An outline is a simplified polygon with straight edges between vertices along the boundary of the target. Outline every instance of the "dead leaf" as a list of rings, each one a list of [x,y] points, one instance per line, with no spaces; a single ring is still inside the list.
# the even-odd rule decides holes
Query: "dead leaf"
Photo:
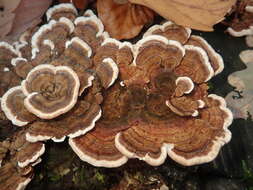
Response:
[[[145,24],[153,20],[154,15],[153,11],[143,6],[132,4],[127,1],[117,0],[117,4],[115,0],[98,0],[97,3],[97,9],[99,18],[100,18],[105,26],[106,31],[108,31],[111,37],[118,39],[130,39],[138,35],[141,30]]]
[[[13,20],[15,16],[16,15],[12,13],[16,7],[17,7],[20,2],[20,0],[14,1],[5,0],[1,0],[0,3],[0,8],[1,6],[0,13],[0,38],[4,37],[6,35],[10,32],[11,29],[13,24]]]
[[[157,1],[151,0],[129,0],[130,2],[143,5],[148,7],[152,9],[165,18],[183,26],[188,27],[199,30],[206,31],[213,31],[213,25],[219,22],[224,19],[224,17],[234,4],[235,4],[236,0],[155,0]]]
[[[0,8],[1,6],[3,11],[0,11],[0,38],[10,38],[14,40],[17,37],[27,29],[35,26],[41,22],[41,18],[50,5],[52,1],[53,0],[18,0],[14,1],[8,0],[4,0],[0,2]]]
[[[85,9],[88,5],[89,3],[93,1],[94,0],[59,0],[60,3],[70,3],[70,2],[74,4],[76,8],[81,9]]]
[[[248,115],[248,111],[252,116],[253,114],[253,50],[251,50],[241,51],[240,56],[241,60],[246,64],[247,68],[247,69],[240,71],[235,72],[230,75],[229,74],[228,81],[231,85],[235,87],[235,91],[230,92],[225,98],[227,102],[228,106],[231,110],[233,112],[234,118],[242,118],[247,119]]]

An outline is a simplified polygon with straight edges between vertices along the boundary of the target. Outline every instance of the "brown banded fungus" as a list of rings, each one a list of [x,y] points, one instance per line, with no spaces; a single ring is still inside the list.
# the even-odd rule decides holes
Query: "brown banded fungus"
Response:
[[[84,41],[91,47],[93,54],[95,54],[97,49],[105,39],[109,37],[109,35],[108,33],[104,31],[104,26],[101,21],[91,10],[87,10],[82,17],[77,17],[74,22],[75,24],[75,28],[74,35],[78,37]]]
[[[20,190],[24,189],[33,177],[34,173],[34,166],[41,162],[41,155],[45,152],[45,148],[44,144],[40,142],[34,143],[30,143],[26,141],[25,136],[25,130],[27,129],[23,129],[15,133],[11,138],[4,141],[0,143],[0,147],[1,153],[1,159],[2,165],[0,168],[0,174],[1,188],[7,190]]]
[[[223,98],[216,95],[208,95],[207,82],[216,74],[223,70],[223,61],[219,54],[202,38],[198,36],[191,36],[191,30],[169,22],[153,27],[145,33],[143,38],[135,44],[127,42],[121,42],[109,37],[102,23],[92,11],[87,10],[83,16],[77,17],[75,9],[70,5],[58,6],[50,9],[47,15],[49,23],[42,26],[28,39],[28,44],[31,48],[31,57],[12,57],[10,70],[19,78],[19,83],[5,88],[1,104],[6,116],[15,124],[27,125],[25,135],[27,141],[34,142],[51,139],[56,142],[61,142],[68,136],[70,145],[81,159],[93,165],[103,167],[117,167],[126,163],[129,158],[136,158],[143,160],[152,165],[161,165],[168,155],[177,162],[184,165],[192,165],[208,162],[214,159],[222,146],[230,140],[231,134],[228,128],[232,121],[232,116]],[[28,161],[21,160],[22,165]]]
[[[73,5],[74,4],[66,3],[62,3],[58,5],[56,5],[53,7],[49,8],[46,14],[48,22],[50,20],[58,20],[62,17],[68,18],[69,19],[73,21],[76,17],[77,17],[78,13],[76,9]]]
[[[208,96],[207,81],[223,70],[223,62],[221,56],[202,38],[198,36],[190,36],[191,30],[170,22],[150,28],[145,34],[143,38],[133,45],[127,42],[120,42],[111,38],[107,38],[98,49],[93,59],[95,65],[101,63],[105,57],[109,57],[119,66],[119,78],[114,85],[104,93],[104,100],[102,104],[102,117],[96,124],[95,128],[87,134],[69,140],[69,144],[81,159],[96,166],[111,167],[116,167],[125,163],[127,158],[137,158],[145,161],[151,165],[159,165],[163,163],[168,155],[177,162],[183,165],[193,165],[212,161],[217,155],[221,147],[230,140],[231,134],[228,128],[232,121],[232,115],[223,98],[213,94]]]
[[[75,104],[77,100],[80,84],[79,79],[77,75],[71,68],[64,66],[59,66],[55,67],[52,65],[48,65],[44,64],[36,67],[29,72],[26,79],[22,81],[22,90],[26,97],[24,100],[24,105],[30,112],[43,119],[51,119],[69,111]]]
[[[31,122],[36,119],[36,116],[35,116],[26,109],[24,105],[24,100],[26,97],[23,93],[22,88],[21,86],[17,86],[10,89],[2,96],[1,103],[1,108],[5,114],[8,119],[11,120],[14,125],[21,126],[27,125],[30,121]]]
[[[26,133],[26,139],[31,142],[43,141],[51,139],[56,142],[60,142],[64,140],[66,136],[73,138],[84,134],[91,130],[95,126],[95,122],[100,118],[102,114],[100,104],[104,100],[100,90],[108,88],[112,85],[117,78],[118,74],[118,67],[112,59],[106,58],[100,64],[94,65],[92,59],[94,50],[91,45],[100,45],[108,35],[104,30],[103,26],[100,20],[89,10],[85,12],[85,16],[77,17],[76,11],[72,4],[64,4],[51,8],[47,14],[49,22],[31,33],[24,34],[20,41],[25,44],[25,40],[27,40],[26,44],[31,50],[30,56],[21,57],[22,53],[9,59],[9,62],[14,74],[20,79],[15,88],[7,88],[1,102],[2,109],[7,117],[14,125],[23,126],[28,125]],[[79,29],[83,27],[89,29],[85,34]],[[16,47],[18,53],[22,49],[18,44]]]

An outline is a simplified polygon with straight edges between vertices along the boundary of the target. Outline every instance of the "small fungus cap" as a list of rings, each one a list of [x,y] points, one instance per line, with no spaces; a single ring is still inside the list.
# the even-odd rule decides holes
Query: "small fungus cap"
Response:
[[[55,67],[51,65],[45,65],[40,65],[36,67],[30,71],[27,77],[22,83],[22,88],[23,92],[26,96],[24,103],[25,106],[30,112],[43,119],[51,119],[69,111],[75,104],[77,100],[80,84],[79,79],[77,75],[71,68],[64,66],[59,66]]]

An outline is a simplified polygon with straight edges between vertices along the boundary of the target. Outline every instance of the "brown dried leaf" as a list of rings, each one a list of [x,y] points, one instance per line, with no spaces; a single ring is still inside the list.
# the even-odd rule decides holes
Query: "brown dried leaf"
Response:
[[[157,1],[149,0],[128,0],[132,3],[140,4],[148,7],[152,9],[165,18],[173,21],[178,24],[195,29],[199,30],[208,31],[213,31],[213,25],[219,22],[224,19],[224,17],[234,4],[235,4],[236,0],[187,0],[189,1],[181,0],[155,0]]]
[[[1,1],[0,2],[0,9],[0,38],[1,38],[9,33],[12,27],[14,17],[16,15],[11,12],[17,7],[20,2],[20,0],[14,1],[3,0]]]
[[[0,10],[0,38],[5,38],[6,36],[9,38],[13,39],[23,32],[29,28],[36,26],[37,24],[41,22],[41,17],[42,17],[44,13],[50,5],[52,1],[53,0],[25,0],[11,1],[5,0],[0,2],[0,7],[2,7],[3,11],[1,12]]]
[[[85,9],[88,5],[89,3],[93,1],[94,0],[59,0],[60,3],[68,3],[72,2],[75,6],[76,8],[81,9]]]
[[[122,2],[118,0],[117,2],[121,2],[117,4],[115,0],[98,0],[97,3],[98,16],[102,21],[105,26],[106,31],[108,31],[111,37],[118,39],[129,39],[134,37],[137,36],[145,24],[153,20],[154,15],[153,11],[143,6],[132,4],[126,1],[126,2],[122,1]]]

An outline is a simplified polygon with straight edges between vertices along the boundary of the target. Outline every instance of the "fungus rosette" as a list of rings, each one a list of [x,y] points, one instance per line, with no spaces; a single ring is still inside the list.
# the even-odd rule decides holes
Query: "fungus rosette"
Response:
[[[103,116],[96,124],[95,128],[87,134],[68,140],[71,146],[81,159],[96,166],[111,167],[116,167],[125,163],[128,158],[137,158],[155,166],[162,164],[165,160],[167,155],[180,164],[188,166],[212,161],[217,155],[221,147],[230,140],[231,134],[228,128],[232,121],[232,115],[223,98],[213,94],[208,95],[208,89],[207,82],[215,75],[221,72],[224,66],[221,56],[201,37],[191,35],[191,30],[166,21],[163,25],[155,25],[148,30],[140,41],[133,45],[127,42],[122,42],[109,38],[103,42],[93,59],[95,65],[100,63],[105,57],[109,57],[119,66],[119,78],[114,85],[105,92],[102,106]]]
[[[97,49],[108,35],[104,30],[102,23],[94,14],[91,10],[87,10],[83,16],[77,17],[77,11],[72,4],[59,4],[49,9],[46,14],[48,22],[40,27],[26,32],[20,37],[19,41],[14,44],[14,47],[6,43],[0,43],[0,60],[3,64],[2,73],[6,75],[6,79],[0,82],[3,92],[1,95],[1,108],[7,119],[11,120],[14,125],[21,126],[28,126],[26,132],[26,139],[31,142],[41,141],[51,139],[57,142],[63,141],[67,135],[73,138],[84,134],[91,130],[101,115],[101,110],[100,105],[103,100],[101,90],[106,89],[113,84],[118,75],[118,67],[110,57],[103,59],[101,63],[97,65],[93,65],[92,59]],[[30,50],[30,54],[26,52]]]
[[[1,188],[8,190],[20,190],[26,187],[33,177],[34,171],[33,167],[37,164],[41,162],[41,155],[45,152],[45,147],[43,143],[39,142],[35,143],[31,143],[25,140],[25,129],[15,133],[11,138],[4,141],[0,143],[0,159],[1,165],[0,169],[1,183]]]
[[[201,37],[191,35],[191,30],[170,22],[151,27],[137,43],[121,42],[109,37],[102,23],[92,11],[87,10],[83,16],[77,17],[77,12],[72,4],[60,4],[48,10],[47,15],[48,23],[32,31],[25,33],[13,47],[7,44],[0,44],[0,61],[4,63],[1,72],[9,78],[0,82],[2,95],[1,107],[6,116],[16,126],[27,126],[24,133],[26,140],[35,144],[39,141],[51,139],[57,142],[61,142],[68,136],[70,145],[81,159],[95,166],[110,167],[117,167],[126,163],[129,158],[136,158],[143,160],[152,165],[161,165],[168,155],[177,162],[184,165],[191,165],[209,162],[216,157],[221,147],[230,140],[231,134],[228,128],[232,121],[232,114],[227,108],[223,98],[213,94],[208,95],[207,81],[223,70],[223,61],[220,55]],[[25,159],[20,163],[31,163],[30,159]]]

